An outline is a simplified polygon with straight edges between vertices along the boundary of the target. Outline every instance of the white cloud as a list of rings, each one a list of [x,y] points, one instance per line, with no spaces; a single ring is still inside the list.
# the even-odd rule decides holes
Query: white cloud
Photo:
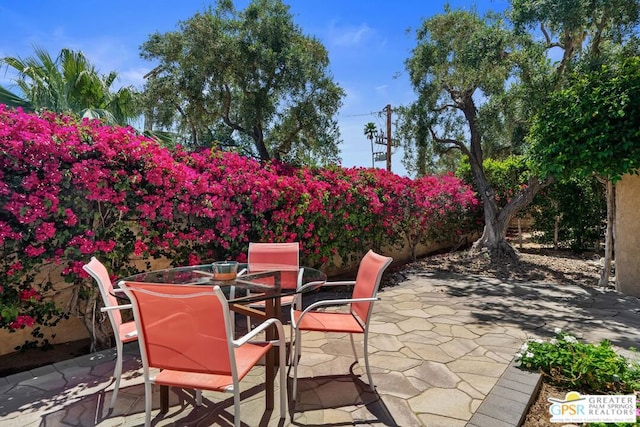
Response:
[[[150,71],[150,67],[136,67],[118,73],[119,78],[116,84],[118,87],[131,86],[137,89],[142,90],[145,83],[144,75],[145,75]]]
[[[336,46],[349,47],[353,47],[361,45],[368,41],[374,33],[374,30],[366,24],[361,24],[358,26],[339,26],[336,21],[332,21],[329,28],[329,43]]]
[[[376,87],[375,88],[376,93],[381,96],[384,97],[388,97],[388,85],[386,84],[382,85],[380,85]]]

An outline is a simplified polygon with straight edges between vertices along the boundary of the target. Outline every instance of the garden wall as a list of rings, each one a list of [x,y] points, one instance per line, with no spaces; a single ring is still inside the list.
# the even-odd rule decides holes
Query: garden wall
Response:
[[[640,175],[624,175],[621,181],[616,184],[615,252],[616,289],[625,294],[640,297],[640,263],[638,259],[640,252],[640,222],[637,217],[640,210]]]

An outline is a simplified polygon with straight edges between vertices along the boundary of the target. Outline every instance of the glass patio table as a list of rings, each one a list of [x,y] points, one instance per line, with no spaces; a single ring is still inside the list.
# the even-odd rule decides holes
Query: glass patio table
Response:
[[[325,274],[319,270],[307,267],[302,267],[298,270],[291,270],[291,266],[255,273],[242,273],[232,280],[215,280],[213,273],[213,264],[171,268],[140,273],[121,279],[121,281],[163,284],[184,284],[210,286],[219,286],[227,299],[231,310],[262,321],[271,318],[280,318],[281,312],[281,297],[310,292],[319,288],[326,282],[327,278]],[[266,393],[266,409],[274,409],[274,394],[275,371],[277,360],[275,348],[268,352],[265,363],[266,377],[265,389]],[[161,385],[161,412],[167,412],[169,407],[168,387]],[[274,325],[266,329],[266,340],[273,340],[277,339],[277,331]],[[247,305],[259,301],[264,301],[264,311],[249,306]],[[246,264],[238,264],[238,271],[241,272],[246,269]]]

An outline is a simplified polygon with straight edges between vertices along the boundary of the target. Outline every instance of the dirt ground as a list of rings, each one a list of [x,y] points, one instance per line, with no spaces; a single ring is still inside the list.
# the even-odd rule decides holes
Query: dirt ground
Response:
[[[549,408],[551,404],[548,400],[549,397],[555,398],[561,400],[565,399],[566,393],[571,390],[560,389],[554,386],[544,383],[543,383],[536,400],[531,406],[524,423],[522,427],[547,427],[558,426],[558,424],[551,423],[550,420]]]
[[[556,251],[531,243],[525,238],[523,246],[519,249],[518,240],[514,238],[512,243],[519,251],[519,261],[502,260],[495,262],[484,256],[469,257],[465,251],[432,255],[407,265],[393,267],[385,276],[382,286],[398,281],[402,281],[402,269],[408,267],[449,271],[508,279],[531,280],[597,287],[601,263],[600,257],[592,253],[577,253],[561,250]],[[88,340],[57,345],[50,351],[31,350],[24,354],[16,353],[0,357],[0,377],[85,354],[90,350]],[[565,392],[544,384],[538,399],[529,412],[525,427],[535,427],[550,426],[547,397],[551,396],[559,398],[563,398]]]

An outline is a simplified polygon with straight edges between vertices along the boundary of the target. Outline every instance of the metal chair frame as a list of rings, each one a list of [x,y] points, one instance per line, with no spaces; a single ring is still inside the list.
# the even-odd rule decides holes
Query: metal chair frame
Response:
[[[178,285],[120,282],[120,286],[130,298],[133,306],[135,322],[138,327],[145,386],[145,426],[150,426],[152,403],[151,385],[155,384],[234,393],[234,426],[240,427],[240,381],[274,345],[278,346],[280,367],[280,415],[283,420],[286,416],[286,379],[283,367],[285,363],[284,331],[279,319],[268,319],[242,337],[235,339],[232,334],[231,317],[228,303],[219,285],[212,288],[195,285]],[[278,332],[278,339],[273,342],[252,342],[256,335],[274,325]],[[168,326],[179,326],[185,323],[189,325],[198,325],[198,330],[188,327],[176,331]],[[150,368],[159,368],[160,372],[151,377]],[[202,320],[196,316],[201,313],[208,313]],[[188,342],[190,346],[178,346],[179,342]],[[219,346],[226,342],[227,352]],[[221,318],[224,325],[219,325]],[[169,305],[164,306],[163,301]]]

